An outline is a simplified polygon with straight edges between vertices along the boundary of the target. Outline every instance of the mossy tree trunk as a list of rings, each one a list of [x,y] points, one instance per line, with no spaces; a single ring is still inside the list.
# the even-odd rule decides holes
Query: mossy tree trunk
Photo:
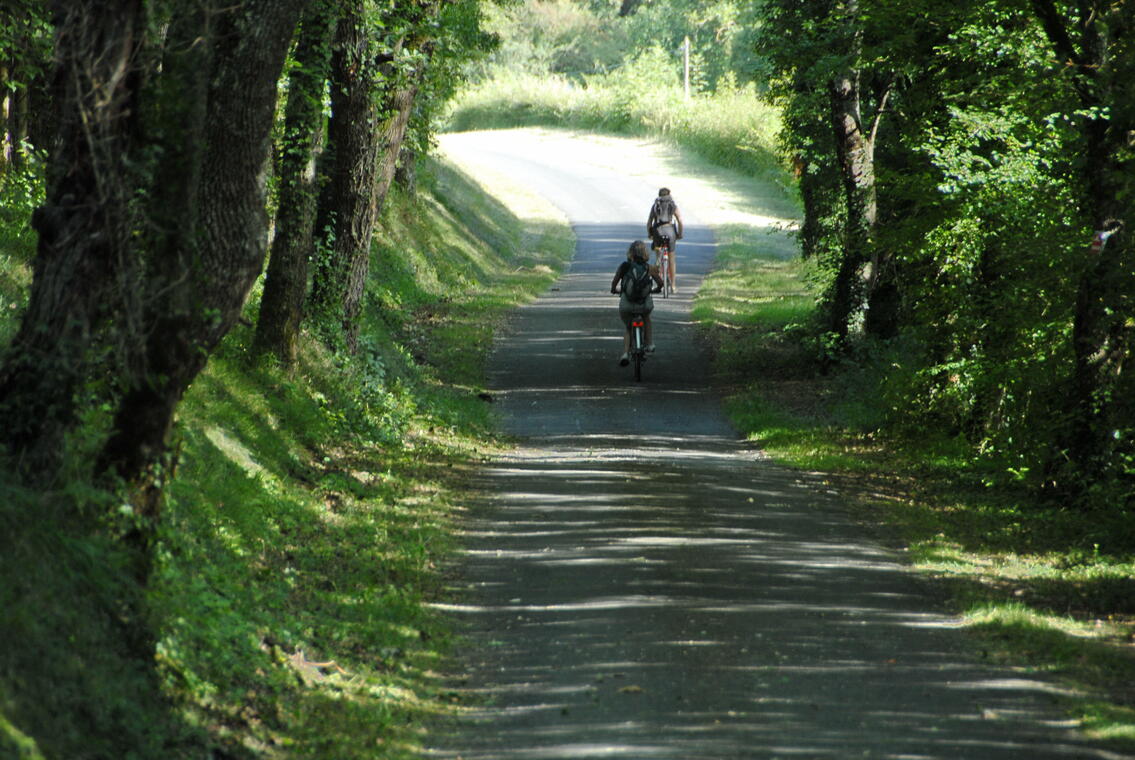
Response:
[[[116,2],[76,2],[57,5],[55,63],[52,88],[59,112],[44,204],[32,218],[39,240],[27,310],[0,370],[0,436],[26,482],[47,484],[54,479],[68,433],[75,428],[80,412],[78,397],[90,379],[97,345],[107,342],[105,329],[113,314],[131,310],[130,296],[137,281],[139,257],[131,244],[131,204],[137,180],[131,160],[137,149],[139,94],[143,75],[135,64],[141,56],[145,23],[142,0],[120,0]]]
[[[331,116],[328,128],[327,182],[319,200],[318,233],[322,239],[313,277],[310,309],[318,318],[327,338],[336,339],[346,322],[345,303],[352,262],[368,255],[376,217],[374,198],[378,167],[377,135],[379,119],[377,94],[381,80],[379,68],[367,36],[364,4],[356,0],[339,21],[331,64]]]
[[[177,404],[211,352],[238,319],[251,286],[260,273],[267,249],[266,179],[279,76],[305,0],[247,0],[243,3],[218,6],[193,15],[205,43],[209,55],[196,71],[185,134],[167,127],[158,137],[169,150],[175,174],[179,166],[194,173],[193,181],[177,194],[175,209],[183,209],[186,216],[158,231],[160,246],[154,250],[147,283],[146,330],[136,369],[115,413],[113,433],[100,456],[100,469],[117,473],[129,482],[146,482],[156,474],[149,470],[160,461]],[[179,93],[167,92],[163,106]],[[184,149],[176,147],[186,138]]]
[[[256,351],[272,354],[285,365],[294,364],[309,279],[309,261],[313,254],[315,218],[318,198],[317,165],[325,137],[323,105],[322,101],[330,70],[331,47],[336,25],[334,0],[319,0],[308,7],[302,20],[294,57],[296,65],[289,75],[283,140],[278,152],[279,199],[275,232],[259,314],[255,343]]]
[[[316,234],[325,235],[314,273],[311,298],[311,311],[318,315],[329,339],[342,339],[349,352],[357,351],[363,295],[369,272],[371,242],[380,209],[392,183],[422,79],[426,74],[436,30],[429,28],[440,12],[441,3],[428,1],[407,4],[392,10],[384,20],[388,30],[399,30],[394,42],[379,48],[369,36],[361,2],[341,19],[332,64],[332,114],[329,128],[328,181],[320,200]]]
[[[146,37],[152,27],[143,0],[89,0],[56,4],[54,99],[58,122],[48,170],[47,199],[32,220],[40,236],[27,312],[0,369],[0,438],[27,483],[49,484],[56,478],[71,433],[95,404],[114,409],[112,427],[90,474],[114,474],[131,487],[146,517],[156,517],[156,465],[162,460],[175,407],[214,347],[235,322],[263,263],[267,234],[265,203],[266,164],[275,112],[277,82],[304,0],[248,0],[236,3],[187,3],[176,8],[163,39]]]

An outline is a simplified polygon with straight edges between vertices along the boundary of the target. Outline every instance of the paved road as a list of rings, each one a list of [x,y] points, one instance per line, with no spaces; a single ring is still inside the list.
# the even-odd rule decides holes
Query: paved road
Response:
[[[466,531],[461,590],[450,607],[470,633],[461,681],[473,708],[464,719],[438,729],[429,756],[450,759],[713,758],[1116,758],[1080,740],[1058,710],[1056,688],[1032,677],[988,667],[967,652],[964,634],[937,608],[926,585],[843,516],[837,496],[766,461],[731,428],[709,386],[705,357],[689,318],[690,296],[713,259],[712,235],[698,221],[696,199],[683,197],[680,177],[670,183],[690,225],[679,251],[681,296],[656,303],[658,355],[646,364],[641,385],[615,362],[622,345],[615,298],[606,293],[612,273],[641,227],[659,180],[588,164],[586,156],[548,149],[531,132],[458,136],[445,144],[449,151],[466,151],[543,193],[570,217],[579,240],[575,261],[553,291],[518,311],[492,358],[491,379],[505,429],[519,438],[518,448],[483,469]]]

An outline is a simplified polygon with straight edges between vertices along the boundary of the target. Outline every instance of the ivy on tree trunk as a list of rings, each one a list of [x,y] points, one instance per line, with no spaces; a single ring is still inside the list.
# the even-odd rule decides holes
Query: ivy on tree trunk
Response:
[[[313,254],[315,217],[318,198],[317,165],[324,137],[323,95],[330,69],[331,45],[335,31],[334,4],[328,0],[310,4],[303,18],[294,56],[296,65],[290,73],[283,136],[278,159],[280,186],[276,228],[260,307],[255,344],[256,350],[271,353],[284,364],[293,365],[297,354],[297,344],[308,286],[309,260]]]

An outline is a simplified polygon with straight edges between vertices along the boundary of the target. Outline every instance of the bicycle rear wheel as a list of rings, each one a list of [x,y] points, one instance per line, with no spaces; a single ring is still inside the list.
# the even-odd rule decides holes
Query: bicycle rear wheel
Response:
[[[636,314],[632,319],[632,342],[631,349],[634,365],[635,381],[641,381],[642,365],[645,356],[644,325],[644,319],[642,315]]]

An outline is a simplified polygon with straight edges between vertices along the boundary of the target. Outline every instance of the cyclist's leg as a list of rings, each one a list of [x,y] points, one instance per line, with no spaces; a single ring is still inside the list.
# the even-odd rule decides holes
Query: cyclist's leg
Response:
[[[672,287],[676,287],[676,258],[677,236],[677,231],[674,225],[668,226],[668,240],[669,258],[668,275]]]
[[[660,268],[661,250],[662,240],[658,234],[657,229],[650,234],[651,242],[651,249],[654,255],[653,262],[653,271],[658,272]]]
[[[674,280],[675,270],[675,252],[677,240],[676,239],[676,227],[671,223],[660,228],[660,234],[664,236],[669,255],[668,257],[669,261],[668,272],[662,273],[663,277],[668,277],[672,286],[676,284]]]
[[[644,314],[644,336],[645,344],[648,350],[653,350],[654,342],[653,337],[652,314],[654,306],[652,297],[648,297],[645,307]]]

